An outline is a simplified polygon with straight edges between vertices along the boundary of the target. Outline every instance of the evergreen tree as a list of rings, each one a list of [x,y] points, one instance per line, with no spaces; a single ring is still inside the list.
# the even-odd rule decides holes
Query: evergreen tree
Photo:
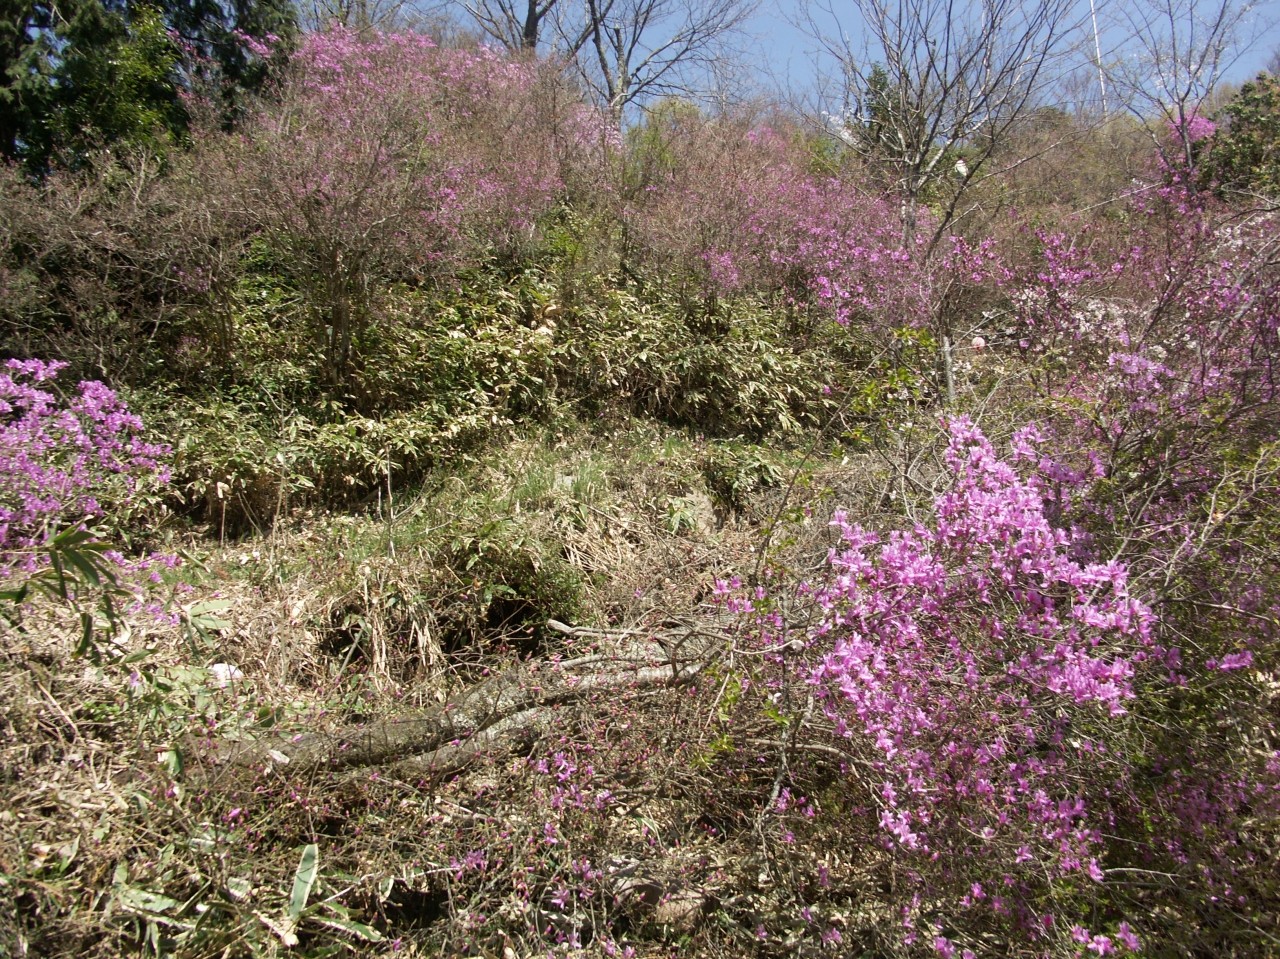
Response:
[[[163,145],[183,136],[188,119],[181,94],[187,92],[214,99],[229,123],[239,114],[247,97],[262,86],[272,54],[287,52],[297,30],[290,0],[232,0],[227,5],[211,0],[66,0],[55,5],[39,0],[0,0],[0,154],[5,160],[22,162],[33,175],[41,175],[54,166],[76,166],[89,151],[119,143]]]
[[[290,52],[298,33],[297,12],[293,0],[163,0],[166,21],[184,47],[184,82],[196,92],[220,98],[226,121],[231,123],[241,114],[248,98],[261,89],[272,62],[282,58]]]
[[[1218,118],[1220,125],[1214,136],[1203,144],[1208,147],[1207,156],[1199,157],[1202,174],[1207,179],[1216,181],[1220,189],[1231,191],[1249,191],[1273,197],[1280,192],[1280,78],[1264,72],[1251,82],[1245,84],[1224,108]]]
[[[46,4],[22,0],[0,0],[0,155],[9,160],[18,158],[21,141],[44,115],[49,89],[47,62],[47,36],[53,21],[52,8]]]

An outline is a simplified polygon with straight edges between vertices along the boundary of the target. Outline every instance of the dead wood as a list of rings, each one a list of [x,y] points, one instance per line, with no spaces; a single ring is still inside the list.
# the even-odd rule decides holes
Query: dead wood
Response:
[[[328,732],[218,743],[205,753],[216,767],[241,770],[270,767],[293,774],[317,770],[394,765],[401,775],[435,775],[455,771],[496,751],[505,753],[523,743],[529,744],[549,726],[551,708],[603,693],[620,693],[687,684],[702,671],[716,648],[725,648],[722,638],[691,628],[674,633],[646,635],[631,630],[611,634],[581,631],[596,638],[614,637],[616,648],[569,661],[542,660],[519,664],[456,695],[437,708]],[[549,627],[574,636],[580,631],[553,621]]]

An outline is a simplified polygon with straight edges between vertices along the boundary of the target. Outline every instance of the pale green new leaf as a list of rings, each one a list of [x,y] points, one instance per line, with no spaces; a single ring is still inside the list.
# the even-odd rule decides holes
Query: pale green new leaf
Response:
[[[313,843],[303,847],[298,867],[295,874],[288,912],[289,917],[295,924],[303,913],[318,876],[319,853],[317,844]]]

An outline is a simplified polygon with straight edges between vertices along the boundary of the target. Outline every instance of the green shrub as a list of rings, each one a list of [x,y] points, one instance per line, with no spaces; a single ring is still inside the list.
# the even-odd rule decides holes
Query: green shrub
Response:
[[[747,435],[758,439],[773,434],[787,434],[820,423],[832,405],[824,389],[838,374],[837,364],[852,352],[828,341],[798,342],[788,334],[783,316],[747,299],[716,306],[714,316],[691,311],[676,295],[642,297],[623,290],[605,291],[599,304],[576,311],[557,331],[555,353],[558,381],[586,413],[595,415],[620,405],[636,415],[653,417],[675,426],[688,427],[719,436]]]

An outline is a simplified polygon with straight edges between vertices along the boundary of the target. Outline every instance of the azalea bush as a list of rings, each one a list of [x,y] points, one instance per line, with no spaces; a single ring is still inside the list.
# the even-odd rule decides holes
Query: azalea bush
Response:
[[[1200,954],[1220,954],[1238,940],[1262,945],[1275,931],[1274,831],[1280,819],[1280,763],[1274,721],[1280,575],[1271,546],[1280,528],[1275,365],[1280,296],[1271,217],[1238,215],[1172,176],[1136,202],[1143,215],[1122,227],[1036,233],[1032,261],[1013,262],[1002,277],[1028,393],[1018,398],[1019,413],[1040,416],[1043,425],[1014,436],[1009,461],[965,421],[951,422],[943,491],[917,527],[885,536],[836,519],[842,542],[831,555],[827,577],[805,591],[819,608],[803,666],[779,653],[777,689],[808,681],[825,723],[807,723],[838,739],[848,791],[823,791],[796,777],[830,806],[858,814],[842,834],[882,843],[895,878],[883,908],[901,923],[901,947],[946,955],[989,951],[993,942],[1030,941],[1039,954],[1106,953],[1176,939]],[[766,649],[794,636],[793,616],[760,620]]]
[[[731,116],[714,120],[686,110],[657,116],[638,144],[634,159],[641,179],[624,215],[641,263],[671,272],[697,292],[727,296],[752,293],[845,324],[902,326],[928,316],[928,288],[911,264],[911,251],[901,249],[901,228],[894,204],[861,190],[857,183],[828,172],[815,172],[807,147],[796,131]]]
[[[240,149],[226,159],[228,184],[240,192],[247,215],[288,255],[289,267],[313,314],[310,325],[315,352],[323,359],[330,387],[346,387],[362,365],[386,285],[398,282],[419,285],[451,274],[457,268],[528,251],[541,216],[551,209],[562,189],[557,141],[544,132],[569,105],[556,97],[557,77],[537,62],[507,58],[485,48],[470,50],[440,48],[424,34],[361,34],[336,28],[307,38],[296,53],[278,103],[265,111]]]
[[[1116,806],[1117,828],[1130,842],[1112,848],[1134,883],[1124,894],[1149,902],[1154,886],[1183,918],[1202,950],[1219,951],[1236,922],[1266,930],[1275,894],[1271,850],[1257,831],[1274,828],[1276,810],[1275,653],[1280,595],[1280,571],[1271,548],[1280,527],[1276,364],[1280,318],[1280,276],[1274,265],[1275,224],[1269,216],[1239,215],[1174,172],[1141,203],[1143,214],[1118,253],[1055,236],[1047,238],[1043,286],[1054,309],[1027,311],[1024,339],[1050,424],[1041,470],[1053,479],[1053,511],[1059,523],[1079,528],[1097,555],[1124,556],[1134,584],[1155,610],[1171,673],[1169,683],[1148,687],[1132,708],[1144,732],[1139,745],[1124,754],[1134,773],[1131,802]]]
[[[730,601],[752,618],[753,649],[771,665],[747,673],[795,743],[768,800],[787,859],[808,878],[794,888],[803,910],[868,896],[880,932],[895,923],[894,949],[947,956],[999,952],[1016,940],[1037,955],[1104,954],[1180,942],[1190,954],[1224,954],[1246,942],[1259,949],[1276,933],[1275,831],[1280,821],[1280,759],[1275,722],[1280,571],[1271,548],[1280,529],[1275,363],[1280,279],[1267,252],[1275,246],[1270,217],[1241,218],[1176,181],[1153,186],[1134,225],[1107,233],[1037,233],[1032,264],[995,265],[1015,320],[1021,373],[1032,388],[1017,408],[1043,421],[1012,435],[1003,454],[968,419],[950,419],[941,473],[917,475],[940,491],[908,528],[867,530],[838,512],[826,573],[792,593],[779,583]],[[828,870],[831,847],[853,866]]]
[[[93,614],[81,609],[81,599],[93,597],[110,627],[117,625],[115,599],[131,597],[141,602],[146,588],[126,589],[121,582],[133,580],[145,583],[161,565],[174,565],[173,557],[126,558],[115,546],[127,525],[136,522],[149,497],[168,482],[165,447],[146,442],[141,435],[142,424],[112,390],[99,382],[82,382],[72,397],[59,396],[54,381],[65,364],[9,359],[0,372],[0,574],[8,619],[20,624],[20,608],[40,592],[80,610],[84,631],[80,651],[92,651]]]
[[[885,849],[900,873],[890,906],[900,922],[903,946],[920,942],[945,955],[956,949],[984,950],[984,937],[1018,935],[1048,949],[1081,923],[1103,878],[1108,802],[1096,803],[1095,785],[1117,777],[1114,756],[1125,748],[1124,724],[1140,673],[1161,668],[1163,652],[1152,635],[1152,611],[1130,592],[1122,563],[1089,561],[1076,537],[1048,521],[1039,478],[1021,475],[970,421],[952,420],[944,460],[949,478],[928,522],[885,536],[863,529],[839,512],[831,523],[840,536],[823,579],[800,588],[820,610],[804,641],[811,663],[794,674],[813,690],[809,723],[837,747],[846,785],[823,798],[864,823],[853,830]],[[792,639],[785,620],[767,614],[759,618],[761,648],[781,647]],[[1012,443],[1017,459],[1034,457],[1036,433],[1026,429]],[[1128,926],[1114,926],[1118,939],[1138,945]]]
[[[1242,914],[1259,923],[1275,893],[1266,834],[1280,821],[1280,766],[1269,715],[1275,696],[1260,688],[1257,670],[1275,668],[1271,623],[1262,616],[1245,636],[1191,624],[1142,590],[1113,548],[1100,553],[1090,531],[1057,523],[1060,484],[1038,429],[1021,430],[1004,458],[972,421],[950,421],[941,490],[927,520],[887,535],[866,530],[838,512],[831,523],[839,536],[823,576],[800,585],[798,605],[776,586],[743,596],[721,584],[729,608],[751,618],[753,651],[769,665],[748,674],[794,737],[793,761],[776,782],[769,812],[787,824],[783,844],[816,842],[815,855],[833,842],[855,869],[881,876],[876,901],[899,930],[896,947],[942,955],[982,955],[1012,941],[1027,943],[1037,956],[1138,950],[1145,935],[1166,940],[1177,917],[1194,922],[1207,947]],[[807,894],[812,904],[866,895],[846,872],[845,885],[829,876]],[[1155,887],[1176,906],[1172,916],[1153,918],[1142,905]],[[790,857],[812,874],[815,864],[796,851]],[[1228,716],[1228,703],[1257,702]],[[813,757],[837,757],[826,771]]]

